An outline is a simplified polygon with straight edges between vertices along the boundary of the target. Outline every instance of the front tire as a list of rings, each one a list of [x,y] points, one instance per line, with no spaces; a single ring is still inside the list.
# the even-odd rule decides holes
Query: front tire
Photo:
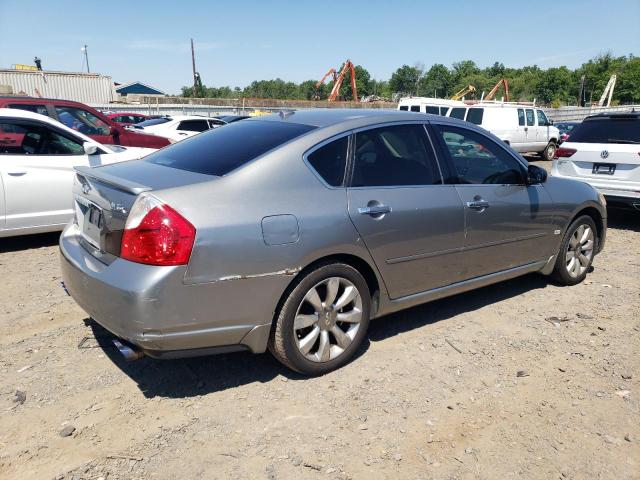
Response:
[[[540,155],[544,160],[551,161],[554,159],[557,148],[557,146],[555,142],[554,141],[550,141],[545,148],[540,154]]]
[[[584,280],[592,264],[598,242],[596,225],[592,218],[587,215],[583,215],[573,221],[567,230],[563,238],[552,275],[555,280],[560,284],[565,285],[576,285]]]
[[[316,376],[325,374],[344,365],[352,359],[364,339],[368,328],[371,302],[369,289],[364,278],[355,268],[343,263],[327,263],[319,266],[300,279],[287,295],[278,313],[269,341],[269,349],[278,360],[291,369],[305,375]]]

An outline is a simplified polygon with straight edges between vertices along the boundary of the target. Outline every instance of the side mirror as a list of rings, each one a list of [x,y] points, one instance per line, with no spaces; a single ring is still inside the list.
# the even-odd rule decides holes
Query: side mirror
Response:
[[[115,126],[111,125],[109,129],[109,136],[116,137],[117,137],[121,134],[120,133],[119,129]]]
[[[527,184],[531,185],[544,183],[547,179],[547,172],[545,169],[535,165],[529,165],[527,173]]]
[[[85,142],[83,145],[85,155],[94,155],[98,153],[98,147],[94,144],[89,142]]]

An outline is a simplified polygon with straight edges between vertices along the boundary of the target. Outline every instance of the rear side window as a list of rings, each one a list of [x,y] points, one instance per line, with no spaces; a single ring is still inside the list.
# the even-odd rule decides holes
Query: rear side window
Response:
[[[408,111],[408,106],[404,105],[402,106],[401,107],[400,105],[399,110],[404,111]]]
[[[9,104],[8,107],[10,108],[22,110],[31,112],[43,115],[50,116],[45,105],[29,104]]]
[[[301,124],[272,121],[256,121],[234,122],[222,128],[216,128],[177,143],[156,152],[146,157],[143,161],[178,169],[210,175],[222,176],[247,163],[270,150],[314,129],[315,127]]]
[[[439,108],[436,106],[427,106],[426,109],[426,113],[429,114],[439,114]]]
[[[517,109],[518,117],[518,125],[521,126],[525,126],[525,116],[524,109]]]
[[[423,125],[407,125],[383,127],[364,131],[356,133],[356,139],[352,187],[396,186],[409,185],[430,185],[442,183],[438,168],[430,147],[427,143],[426,135]]]
[[[343,185],[344,174],[346,165],[347,152],[348,146],[348,137],[344,137],[331,142],[313,151],[307,158],[309,162],[316,171],[325,181],[328,184],[335,187]]]
[[[535,124],[534,110],[530,109],[527,109],[526,112],[526,122],[527,126],[534,126]]]
[[[466,121],[470,122],[477,125],[481,125],[482,124],[484,109],[482,108],[470,108],[467,115]]]
[[[596,120],[587,120],[577,126],[571,131],[571,135],[568,141],[583,143],[612,143],[635,144],[640,144],[640,118],[604,118]]]
[[[466,111],[466,108],[465,108],[456,107],[451,109],[450,117],[459,119],[464,120]]]

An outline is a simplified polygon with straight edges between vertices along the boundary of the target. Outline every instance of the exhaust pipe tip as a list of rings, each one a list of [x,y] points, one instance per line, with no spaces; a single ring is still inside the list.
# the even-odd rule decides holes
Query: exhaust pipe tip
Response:
[[[145,356],[144,352],[117,339],[114,339],[113,342],[114,345],[119,351],[127,362],[135,361]]]

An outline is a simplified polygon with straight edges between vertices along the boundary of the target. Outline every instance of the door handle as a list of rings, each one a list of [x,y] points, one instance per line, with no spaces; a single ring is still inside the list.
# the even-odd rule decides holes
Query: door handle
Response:
[[[22,176],[26,174],[28,172],[24,171],[18,171],[14,172],[8,172],[8,175],[13,176]]]
[[[488,201],[484,200],[475,200],[477,201],[466,202],[466,206],[471,209],[482,210],[486,209],[490,206]]]
[[[373,205],[375,206],[370,206],[358,208],[358,213],[364,215],[372,215],[372,216],[385,214],[390,213],[393,209],[389,206],[383,205]]]

